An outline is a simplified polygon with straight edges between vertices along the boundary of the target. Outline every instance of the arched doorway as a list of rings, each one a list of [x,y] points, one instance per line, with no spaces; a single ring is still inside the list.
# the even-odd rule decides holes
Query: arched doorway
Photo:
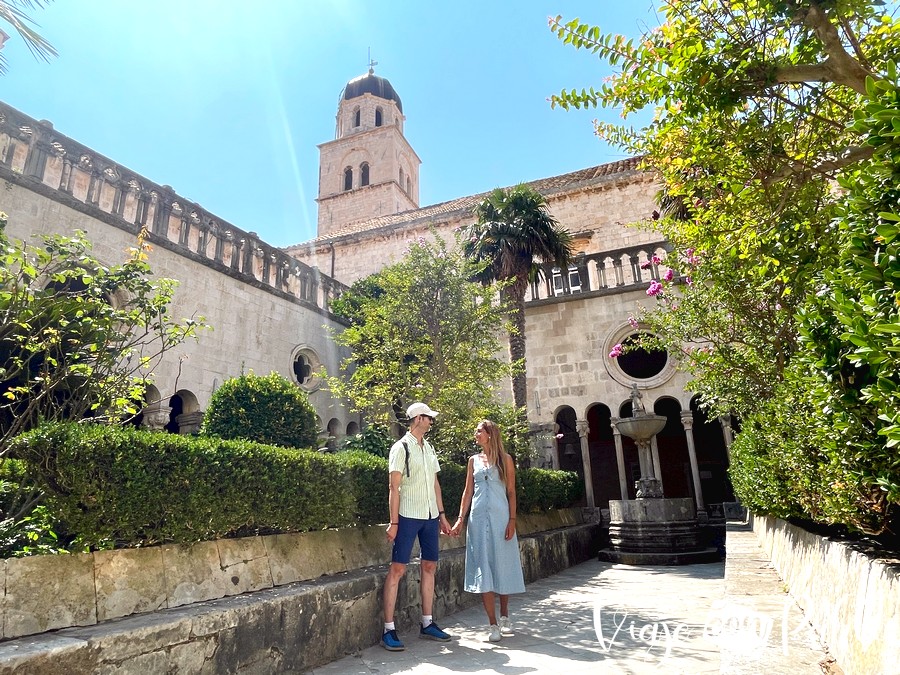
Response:
[[[699,404],[700,400],[699,395],[691,398],[690,407],[693,417],[693,432],[704,502],[706,505],[735,501],[733,490],[727,473],[728,463],[728,455],[721,425],[717,418],[710,420]]]
[[[674,398],[662,397],[654,403],[654,413],[666,417],[666,426],[657,434],[656,439],[665,497],[671,498],[694,497],[690,461],[684,427],[681,421],[681,406]]]
[[[607,406],[599,403],[588,407],[587,416],[589,433],[588,437],[595,502],[599,508],[608,508],[608,501],[621,499],[619,475],[613,429],[611,425],[611,411]]]
[[[563,406],[556,413],[555,418],[558,428],[556,443],[558,461],[558,465],[561,470],[574,471],[584,482],[584,468],[582,459],[580,438],[576,426],[576,412],[569,406]]]

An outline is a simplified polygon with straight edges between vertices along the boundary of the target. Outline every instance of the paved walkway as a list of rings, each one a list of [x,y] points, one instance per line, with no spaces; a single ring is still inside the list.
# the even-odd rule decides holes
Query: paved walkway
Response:
[[[674,674],[726,673],[732,675],[821,674],[829,658],[798,607],[784,591],[779,578],[746,525],[728,525],[728,562],[674,567],[636,567],[590,561],[528,586],[525,594],[510,598],[515,635],[496,643],[488,642],[483,609],[479,606],[442,618],[438,623],[456,638],[445,644],[418,639],[415,633],[400,634],[407,651],[392,653],[377,646],[311,671],[315,675],[485,673],[582,675],[587,673]]]

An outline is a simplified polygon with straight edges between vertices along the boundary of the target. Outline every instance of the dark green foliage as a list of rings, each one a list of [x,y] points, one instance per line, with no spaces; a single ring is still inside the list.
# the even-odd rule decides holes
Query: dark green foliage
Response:
[[[373,424],[367,427],[361,432],[355,435],[347,437],[344,441],[342,450],[365,452],[383,458],[387,459],[392,445],[395,441],[391,436],[388,430],[382,425]]]
[[[349,450],[331,456],[341,469],[344,476],[345,489],[348,493],[356,495],[355,508],[355,522],[360,525],[368,525],[389,522],[388,495],[389,487],[387,459],[361,450]]]
[[[281,375],[273,372],[266,376],[258,376],[251,373],[227,380],[214,392],[204,416],[202,434],[229,439],[244,439],[266,444],[297,448],[311,448],[317,446],[316,415],[306,393]]]
[[[577,473],[573,472],[535,468],[517,469],[516,480],[517,511],[521,513],[535,513],[552,509],[568,507],[583,497],[584,491],[584,485]]]
[[[210,437],[193,437],[90,424],[58,423],[43,426],[14,439],[13,449],[22,462],[17,480],[28,480],[45,493],[41,508],[35,510],[27,521],[0,524],[0,553],[6,556],[79,550],[133,547],[164,543],[185,543],[251,534],[306,531],[337,527],[383,523],[388,520],[388,476],[386,459],[359,450],[330,454]],[[575,473],[528,469],[519,472],[520,511],[525,512],[566,507],[579,498],[580,483]],[[439,475],[448,520],[455,518],[465,481],[465,467],[446,462]]]
[[[183,436],[87,424],[56,424],[43,427],[14,440],[15,453],[28,464],[36,482],[45,491],[45,504],[73,532],[78,532],[80,544],[96,547],[143,545],[165,542],[193,542],[260,530],[297,531],[353,525],[354,500],[338,463],[318,452],[272,447],[241,440]]]

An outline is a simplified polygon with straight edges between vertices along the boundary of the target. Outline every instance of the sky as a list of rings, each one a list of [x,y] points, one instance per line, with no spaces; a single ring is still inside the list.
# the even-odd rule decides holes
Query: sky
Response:
[[[635,36],[657,23],[652,0],[611,1],[547,0],[430,2],[426,0],[258,0],[254,3],[235,0],[55,0],[42,9],[29,10],[37,29],[60,53],[48,63],[36,60],[8,26],[1,26],[11,37],[2,50],[10,70],[0,78],[0,100],[34,118],[50,120],[56,130],[154,182],[168,186],[217,217],[278,247],[303,242],[316,237],[319,144],[334,139],[337,104],[345,83],[367,71],[370,50],[377,74],[389,80],[404,103],[405,135],[420,158],[420,207],[621,159],[625,154],[593,136],[593,119],[619,120],[617,110],[552,111],[547,98],[562,89],[598,87],[610,72],[598,57],[563,44],[548,30],[547,16],[577,17],[606,31]]]

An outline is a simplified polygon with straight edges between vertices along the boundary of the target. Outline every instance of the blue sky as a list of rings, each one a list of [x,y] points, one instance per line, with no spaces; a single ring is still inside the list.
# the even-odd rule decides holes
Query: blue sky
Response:
[[[550,0],[433,2],[389,0],[259,0],[256,4],[231,0],[59,0],[31,13],[41,32],[60,54],[48,64],[34,60],[16,34],[3,47],[10,71],[0,79],[0,99],[31,116],[52,121],[55,129],[155,182],[168,185],[222,219],[279,247],[315,237],[319,144],[334,138],[337,101],[345,83],[366,71],[369,48],[378,74],[390,80],[403,101],[407,137],[421,159],[420,202],[422,206],[612,161],[625,156],[593,136],[592,119],[617,119],[616,111],[552,111],[546,98],[564,88],[598,86],[609,72],[598,58],[562,44],[547,28],[547,16],[579,17],[606,30],[635,36],[656,23],[652,0],[627,2]]]

